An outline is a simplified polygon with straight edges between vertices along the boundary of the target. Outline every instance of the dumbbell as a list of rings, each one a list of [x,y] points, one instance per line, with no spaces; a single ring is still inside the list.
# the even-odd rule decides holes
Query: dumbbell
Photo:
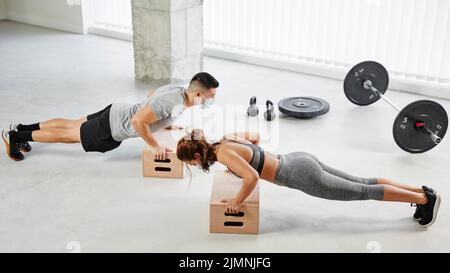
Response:
[[[446,111],[439,103],[429,100],[421,100],[413,102],[401,109],[384,95],[389,85],[389,76],[387,71],[381,64],[371,61],[367,61],[355,65],[348,73],[344,82],[344,89],[346,97],[353,103],[360,106],[364,106],[369,105],[377,101],[381,98],[396,110],[398,114],[393,124],[393,132],[394,140],[401,149],[411,153],[423,153],[433,148],[440,143],[447,130],[448,124],[448,117]]]
[[[255,96],[251,97],[249,104],[251,105],[248,107],[247,112],[248,116],[253,117],[258,115],[259,111],[256,105],[256,97]]]
[[[270,121],[274,120],[276,115],[275,112],[273,103],[269,100],[267,100],[266,103],[266,111],[264,112],[264,116],[265,120]]]

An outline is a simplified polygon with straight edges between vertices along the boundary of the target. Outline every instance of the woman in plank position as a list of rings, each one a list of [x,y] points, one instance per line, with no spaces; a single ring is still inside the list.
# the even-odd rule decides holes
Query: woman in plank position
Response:
[[[239,212],[243,202],[252,191],[260,178],[274,184],[300,190],[307,194],[324,199],[348,201],[359,200],[393,201],[407,203],[416,204],[416,210],[412,218],[424,227],[431,226],[435,221],[437,216],[441,198],[433,189],[426,186],[418,187],[402,184],[383,178],[365,178],[353,176],[328,166],[322,162],[314,155],[304,152],[293,152],[282,155],[276,155],[263,150],[259,145],[259,137],[257,133],[246,132],[227,135],[217,142],[212,143],[207,141],[201,130],[194,130],[179,141],[177,147],[177,157],[189,165],[199,166],[203,171],[208,172],[211,165],[217,161],[223,164],[232,172],[243,179],[242,187],[235,197],[224,201],[228,202],[226,210],[229,214]]]

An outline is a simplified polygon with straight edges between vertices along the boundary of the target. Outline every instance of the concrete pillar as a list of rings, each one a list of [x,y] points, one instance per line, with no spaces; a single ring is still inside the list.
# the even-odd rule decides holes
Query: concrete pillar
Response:
[[[135,62],[135,73],[136,79],[147,81],[166,83],[172,82],[187,81],[197,72],[202,71],[203,65],[203,19],[202,0],[132,0],[132,12],[134,56]]]
[[[4,0],[0,0],[0,20],[3,20],[7,18],[6,13],[6,8]]]

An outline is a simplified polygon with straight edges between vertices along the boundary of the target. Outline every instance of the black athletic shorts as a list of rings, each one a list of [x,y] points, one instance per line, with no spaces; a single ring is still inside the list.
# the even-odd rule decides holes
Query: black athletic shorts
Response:
[[[80,128],[80,134],[81,142],[83,147],[86,152],[101,152],[103,153],[114,149],[118,147],[122,142],[115,141],[112,137],[109,118],[111,105],[108,105],[107,107],[100,111],[87,116],[87,121],[82,124]]]

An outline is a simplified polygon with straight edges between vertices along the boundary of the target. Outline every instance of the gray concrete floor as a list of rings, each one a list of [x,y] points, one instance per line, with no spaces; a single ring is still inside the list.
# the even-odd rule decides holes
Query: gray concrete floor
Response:
[[[251,95],[257,95],[261,104],[268,98],[275,102],[284,97],[300,95],[318,96],[330,101],[331,109],[328,114],[313,120],[298,120],[284,117],[267,130],[264,122],[260,121],[263,137],[272,136],[267,146],[277,152],[306,151],[316,154],[323,162],[356,175],[384,177],[416,185],[426,184],[437,188],[443,199],[439,217],[435,225],[425,231],[410,219],[414,209],[407,204],[374,202],[339,202],[317,199],[296,191],[261,182],[261,234],[257,236],[209,234],[209,200],[212,176],[194,170],[191,187],[188,180],[142,178],[140,154],[144,144],[139,138],[126,141],[119,148],[107,154],[84,153],[80,145],[46,144],[33,144],[33,151],[21,162],[14,162],[7,158],[3,145],[0,154],[0,252],[19,251],[69,252],[70,241],[78,242],[83,252],[113,251],[174,252],[362,252],[377,250],[384,252],[450,252],[450,214],[447,200],[450,188],[450,142],[448,138],[432,151],[418,155],[407,154],[398,148],[392,139],[391,127],[396,113],[383,102],[367,107],[358,107],[349,103],[342,92],[342,82],[206,57],[205,68],[222,82],[217,98],[217,105],[246,105]],[[5,128],[12,122],[30,123],[55,117],[77,118],[98,110],[113,102],[142,100],[153,86],[135,82],[133,72],[133,55],[131,43],[89,35],[77,35],[0,20],[0,127]],[[391,91],[389,97],[401,106],[424,97]],[[450,101],[437,100],[449,109]]]

